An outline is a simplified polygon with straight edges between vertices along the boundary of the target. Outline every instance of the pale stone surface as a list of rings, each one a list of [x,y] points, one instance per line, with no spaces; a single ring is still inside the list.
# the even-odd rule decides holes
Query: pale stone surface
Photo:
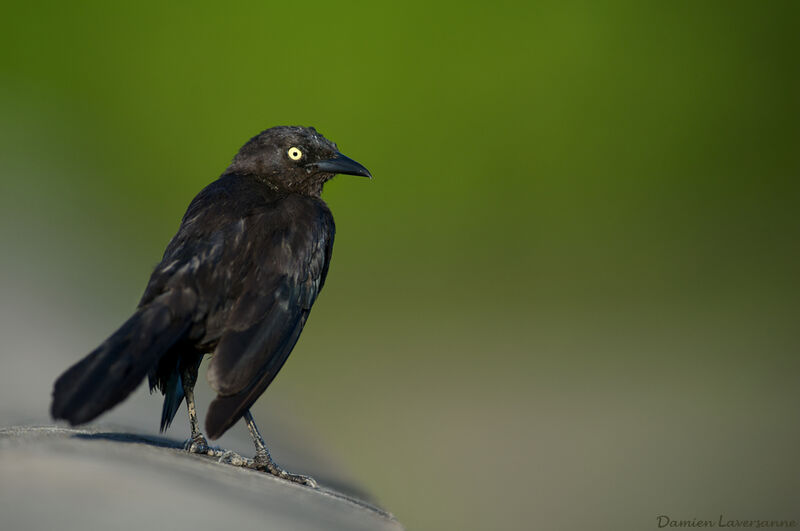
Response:
[[[402,526],[388,512],[343,491],[358,492],[329,478],[316,477],[322,487],[313,489],[288,482],[263,473],[217,463],[215,459],[189,454],[180,449],[177,441],[156,437],[135,435],[119,431],[78,430],[49,426],[37,427],[22,426],[0,429],[0,528],[6,530],[34,530],[57,529],[62,531],[96,529],[133,530],[149,529],[170,530],[226,529],[240,531],[253,529],[332,530],[403,530]]]

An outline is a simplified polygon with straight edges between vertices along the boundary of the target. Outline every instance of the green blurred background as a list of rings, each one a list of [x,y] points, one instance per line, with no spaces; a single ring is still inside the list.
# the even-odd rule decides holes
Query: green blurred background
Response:
[[[3,360],[7,367],[2,406],[9,411],[25,387],[41,395],[43,417],[52,378],[104,338],[129,315],[191,197],[223,171],[240,145],[264,128],[280,124],[312,125],[373,172],[373,182],[341,175],[323,193],[337,219],[337,241],[328,281],[294,354],[255,410],[279,409],[304,428],[410,529],[656,529],[656,518],[800,518],[799,295],[800,13],[797,2],[553,2],[407,2],[398,4],[332,2],[272,3],[36,3],[5,5],[0,26],[0,212]],[[148,401],[155,426],[161,401]],[[36,367],[37,386],[25,382]]]

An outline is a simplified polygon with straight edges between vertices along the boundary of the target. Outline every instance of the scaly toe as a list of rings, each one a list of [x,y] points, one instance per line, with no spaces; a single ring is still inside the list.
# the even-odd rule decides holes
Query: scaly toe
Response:
[[[230,451],[226,451],[220,455],[218,462],[223,464],[227,464],[235,466],[247,467],[251,466],[252,461],[248,459],[243,457],[237,453]]]
[[[288,477],[286,478],[293,482],[303,484],[312,488],[318,488],[317,482],[312,478],[308,476],[299,475],[291,474],[287,474]]]
[[[292,474],[287,472],[281,469],[278,473],[274,473],[270,471],[274,475],[292,482],[305,485],[313,488],[317,488],[318,486],[316,482],[313,478],[306,476],[296,474]]]
[[[314,479],[310,477],[296,474],[292,474],[282,469],[270,459],[259,455],[258,454],[249,466],[254,469],[271,474],[275,476],[292,482],[306,485],[313,488],[317,488],[318,485]]]
[[[187,440],[184,444],[184,449],[190,453],[210,455],[209,452],[211,450],[208,445],[207,440],[201,435],[197,435]]]
[[[184,444],[184,448],[187,452],[195,454],[206,455],[213,457],[221,457],[225,452],[225,450],[215,447],[209,446],[207,441],[202,434],[199,434],[187,440]]]

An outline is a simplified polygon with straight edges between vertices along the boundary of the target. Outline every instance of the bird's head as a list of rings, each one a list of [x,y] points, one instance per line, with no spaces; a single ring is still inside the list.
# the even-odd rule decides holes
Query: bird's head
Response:
[[[371,178],[371,174],[364,166],[340,153],[334,143],[328,140],[311,127],[287,126],[279,126],[265,130],[247,142],[239,151],[225,173],[229,174],[233,173],[250,175],[262,180],[272,187],[280,190],[318,196],[321,192],[323,184],[337,174],[357,175]]]

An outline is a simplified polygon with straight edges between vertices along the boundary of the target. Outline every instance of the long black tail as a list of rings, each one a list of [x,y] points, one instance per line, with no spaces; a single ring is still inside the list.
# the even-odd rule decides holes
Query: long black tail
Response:
[[[149,371],[174,344],[185,336],[191,323],[191,319],[173,315],[170,307],[157,299],[153,303],[142,307],[111,336],[101,345],[59,377],[54,386],[51,413],[55,419],[64,419],[73,425],[86,423],[123,401],[142,381]]]

